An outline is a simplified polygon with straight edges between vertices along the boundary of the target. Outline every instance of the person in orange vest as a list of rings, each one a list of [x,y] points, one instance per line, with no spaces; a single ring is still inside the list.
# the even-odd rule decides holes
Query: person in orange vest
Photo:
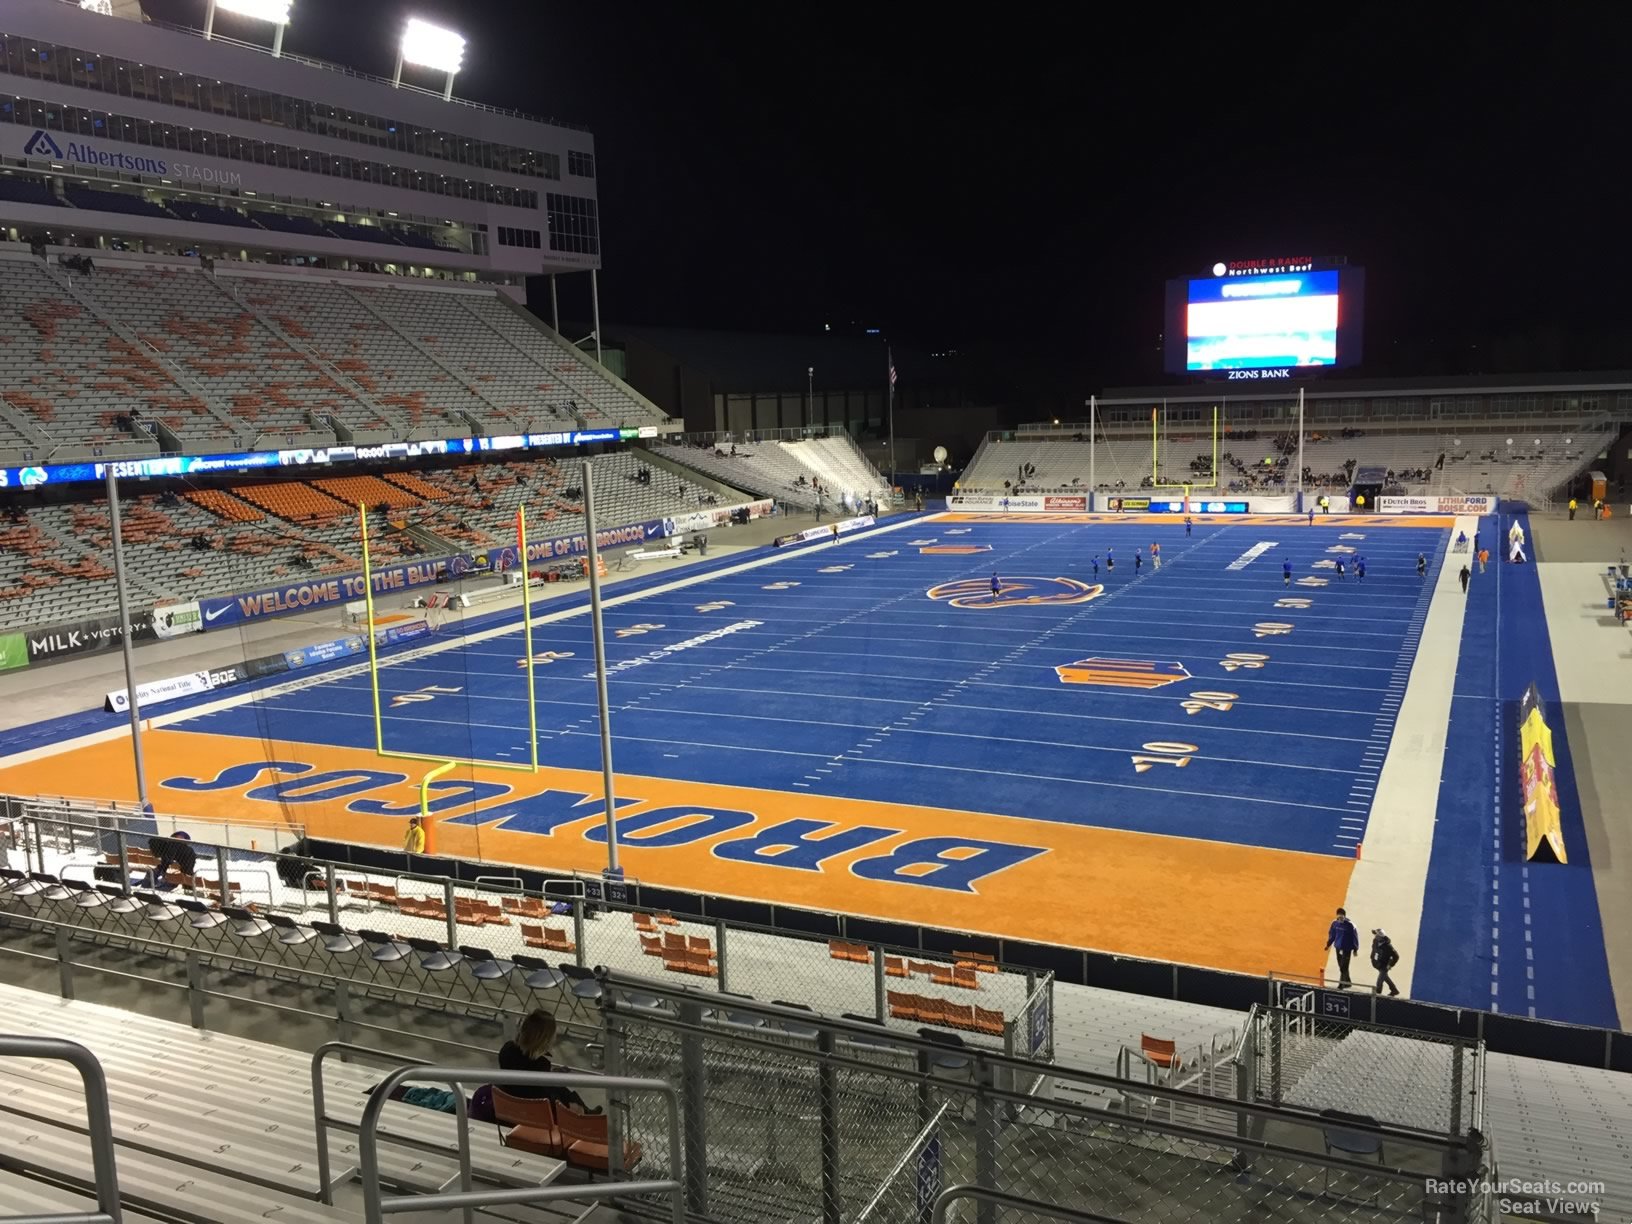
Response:
[[[1488,548],[1483,548],[1478,552],[1479,573],[1485,573],[1489,555]]]

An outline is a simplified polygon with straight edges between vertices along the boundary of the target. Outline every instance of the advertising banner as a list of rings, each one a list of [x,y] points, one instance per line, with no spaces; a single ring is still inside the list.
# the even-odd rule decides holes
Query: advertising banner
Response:
[[[30,663],[45,663],[81,655],[101,653],[119,649],[124,629],[117,617],[104,617],[67,622],[26,630],[24,634]],[[136,642],[153,641],[156,637],[151,610],[134,613],[131,618],[132,640]]]
[[[1045,499],[1041,496],[1009,496],[994,494],[974,494],[954,493],[947,501],[948,508],[952,510],[985,511],[1042,511],[1045,507]]]
[[[1496,498],[1492,495],[1458,496],[1383,496],[1378,498],[1377,509],[1382,513],[1419,513],[1480,516],[1496,513]]]
[[[317,643],[284,652],[289,669],[294,669],[353,656],[364,652],[367,648],[363,637],[349,636],[344,638]]]
[[[204,630],[211,631],[250,621],[308,611],[364,598],[364,584],[361,572],[307,580],[277,587],[200,601]],[[373,588],[376,596],[410,589],[442,580],[453,572],[449,558],[431,561],[419,561],[378,568],[373,573]]]
[[[180,675],[162,680],[139,684],[136,689],[140,705],[144,707],[209,691],[213,687],[211,674],[205,671]],[[128,691],[123,689],[106,694],[104,706],[105,711],[113,713],[127,713],[130,707]]]
[[[204,626],[200,606],[196,601],[154,607],[152,612],[154,633],[158,639],[168,639],[202,631]]]
[[[241,666],[246,674],[246,679],[253,680],[283,673],[289,670],[288,660],[283,653],[246,660]]]
[[[1047,511],[1086,511],[1088,507],[1088,499],[1086,495],[1070,495],[1068,496],[1045,496],[1043,500],[1043,508]]]
[[[1152,500],[1148,497],[1113,497],[1108,499],[1107,508],[1113,512],[1134,512],[1143,513],[1152,511]],[[1182,511],[1183,504],[1182,500],[1176,503]],[[1165,509],[1167,505],[1163,504],[1159,509]]]
[[[18,669],[29,665],[29,655],[24,634],[18,632],[0,633],[0,672]]]
[[[833,538],[835,531],[842,534],[873,525],[875,520],[871,515],[844,520],[837,520],[833,523],[812,527],[799,532],[779,537],[773,541],[775,547],[779,547],[816,540]]]

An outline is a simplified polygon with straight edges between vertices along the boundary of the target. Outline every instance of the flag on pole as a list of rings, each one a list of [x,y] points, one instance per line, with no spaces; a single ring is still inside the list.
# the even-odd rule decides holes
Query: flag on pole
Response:
[[[887,351],[889,364],[889,369],[888,373],[889,383],[892,388],[896,385],[897,379],[897,373],[893,361],[893,354]]]

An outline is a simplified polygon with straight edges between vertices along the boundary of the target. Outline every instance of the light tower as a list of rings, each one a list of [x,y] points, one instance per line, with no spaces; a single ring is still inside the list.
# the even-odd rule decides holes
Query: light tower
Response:
[[[215,17],[218,9],[254,19],[270,23],[274,26],[273,57],[280,57],[284,33],[290,19],[291,0],[208,0],[203,37],[213,39]]]
[[[445,73],[443,100],[451,100],[454,78],[461,67],[466,41],[459,33],[423,21],[417,18],[409,18],[400,42],[393,80],[393,87],[400,87],[404,64],[410,64]]]

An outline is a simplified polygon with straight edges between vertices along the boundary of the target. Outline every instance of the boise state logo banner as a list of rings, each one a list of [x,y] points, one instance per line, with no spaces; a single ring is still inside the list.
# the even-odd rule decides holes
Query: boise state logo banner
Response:
[[[1064,605],[1087,603],[1103,594],[1104,585],[1084,583],[1075,579],[1059,577],[1052,578],[999,576],[999,589],[994,593],[990,579],[966,579],[934,586],[926,593],[929,599],[948,602],[952,607],[977,609],[1046,604]]]

